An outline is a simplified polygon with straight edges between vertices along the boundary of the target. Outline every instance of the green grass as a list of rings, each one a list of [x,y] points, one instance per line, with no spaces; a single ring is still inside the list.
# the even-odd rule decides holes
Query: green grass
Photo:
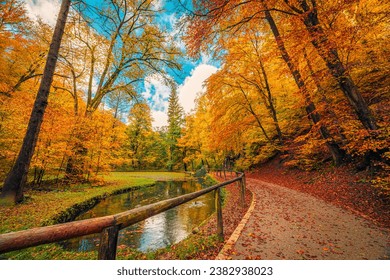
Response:
[[[218,250],[218,245],[222,242],[216,234],[207,236],[200,234],[192,234],[182,241],[176,244],[171,245],[165,248],[160,249],[155,251],[151,251],[144,253],[138,251],[134,249],[128,248],[119,248],[117,252],[117,260],[159,260],[170,259],[177,260],[198,259],[202,259],[202,255],[214,250]]]
[[[113,172],[108,175],[104,176],[105,180],[112,181],[117,181],[126,182],[130,180],[130,181],[136,178],[149,179],[156,180],[154,181],[165,180],[182,180],[185,178],[185,174],[183,173],[169,172]]]

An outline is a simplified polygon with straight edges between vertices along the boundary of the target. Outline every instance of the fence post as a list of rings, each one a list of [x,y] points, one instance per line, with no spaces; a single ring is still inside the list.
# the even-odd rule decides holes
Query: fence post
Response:
[[[115,260],[116,256],[117,245],[119,229],[119,226],[115,225],[104,229],[101,233],[100,239],[100,243],[98,255],[98,259],[101,260]]]
[[[219,188],[215,190],[215,201],[217,216],[217,235],[222,239],[224,239],[223,224],[222,209],[221,190],[220,188]]]
[[[243,176],[240,180],[240,185],[241,191],[240,189],[241,203],[242,207],[245,207],[245,185],[244,178]]]

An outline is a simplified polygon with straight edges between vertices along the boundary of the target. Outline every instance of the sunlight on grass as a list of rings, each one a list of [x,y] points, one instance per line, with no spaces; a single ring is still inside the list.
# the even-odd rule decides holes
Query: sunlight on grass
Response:
[[[136,178],[151,179],[156,181],[163,180],[182,180],[186,177],[184,173],[170,172],[111,172],[110,174],[103,176],[104,179],[108,181],[133,182],[132,181]]]

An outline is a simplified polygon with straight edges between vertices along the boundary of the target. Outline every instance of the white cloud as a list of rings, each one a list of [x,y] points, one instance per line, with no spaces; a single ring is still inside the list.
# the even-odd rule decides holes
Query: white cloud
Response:
[[[169,104],[169,100],[170,88],[155,76],[149,76],[145,81],[145,90],[142,94],[151,106],[153,119],[153,127],[160,127],[168,125],[168,120],[167,111]],[[195,101],[198,95],[204,92],[205,89],[203,85],[206,79],[219,70],[217,68],[211,65],[201,64],[197,66],[178,88],[179,101],[186,114],[190,113],[195,107]]]
[[[163,8],[165,4],[164,1],[165,0],[155,0],[155,1],[151,3],[154,5],[155,9],[159,10]]]
[[[145,99],[145,100],[149,101],[152,110],[162,111],[166,108],[167,108],[169,96],[171,91],[170,89],[163,81],[158,75],[151,75],[146,78],[144,83],[145,91],[141,94]]]
[[[152,126],[155,128],[166,126],[168,125],[168,117],[166,112],[153,110],[152,113],[153,121]]]
[[[51,25],[52,26],[54,26],[57,19],[58,14],[60,6],[60,2],[57,0],[26,0],[25,2],[27,12],[30,17],[31,18],[35,20],[39,17],[45,22]]]
[[[185,79],[184,83],[180,86],[178,90],[179,96],[179,100],[184,109],[185,113],[190,113],[195,107],[195,101],[197,97],[200,93],[203,93],[205,89],[203,85],[204,83],[210,76],[218,71],[218,68],[211,65],[205,64],[201,64],[192,71],[190,76]]]
[[[169,101],[169,97],[171,90],[163,81],[158,75],[150,75],[145,79],[144,84],[145,90],[141,94],[148,103],[151,108],[152,112],[152,116],[154,120],[152,125],[157,128],[158,127],[166,126],[168,118],[166,112],[168,107]]]

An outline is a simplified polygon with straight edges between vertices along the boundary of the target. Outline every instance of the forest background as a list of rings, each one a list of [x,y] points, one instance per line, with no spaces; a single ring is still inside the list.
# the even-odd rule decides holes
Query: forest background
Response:
[[[208,168],[233,167],[240,170],[249,170],[278,155],[285,165],[305,169],[317,169],[327,163],[336,167],[350,162],[358,170],[369,170],[373,184],[385,192],[389,192],[389,65],[389,2],[380,0],[316,1],[261,0],[255,1],[221,0],[205,1],[103,0],[72,2],[66,25],[46,111],[29,170],[27,180],[31,186],[38,187],[46,180],[65,183],[96,180],[98,174],[109,171],[150,170],[196,170],[204,166]],[[53,32],[53,26],[42,20],[30,16],[25,1],[8,0],[0,2],[0,180],[4,181],[19,154],[42,75]],[[196,98],[196,108],[185,111],[182,104],[185,78],[206,60],[214,65],[207,68],[208,77]],[[163,115],[153,113],[158,109],[167,111],[167,124],[159,127],[152,124]]]

